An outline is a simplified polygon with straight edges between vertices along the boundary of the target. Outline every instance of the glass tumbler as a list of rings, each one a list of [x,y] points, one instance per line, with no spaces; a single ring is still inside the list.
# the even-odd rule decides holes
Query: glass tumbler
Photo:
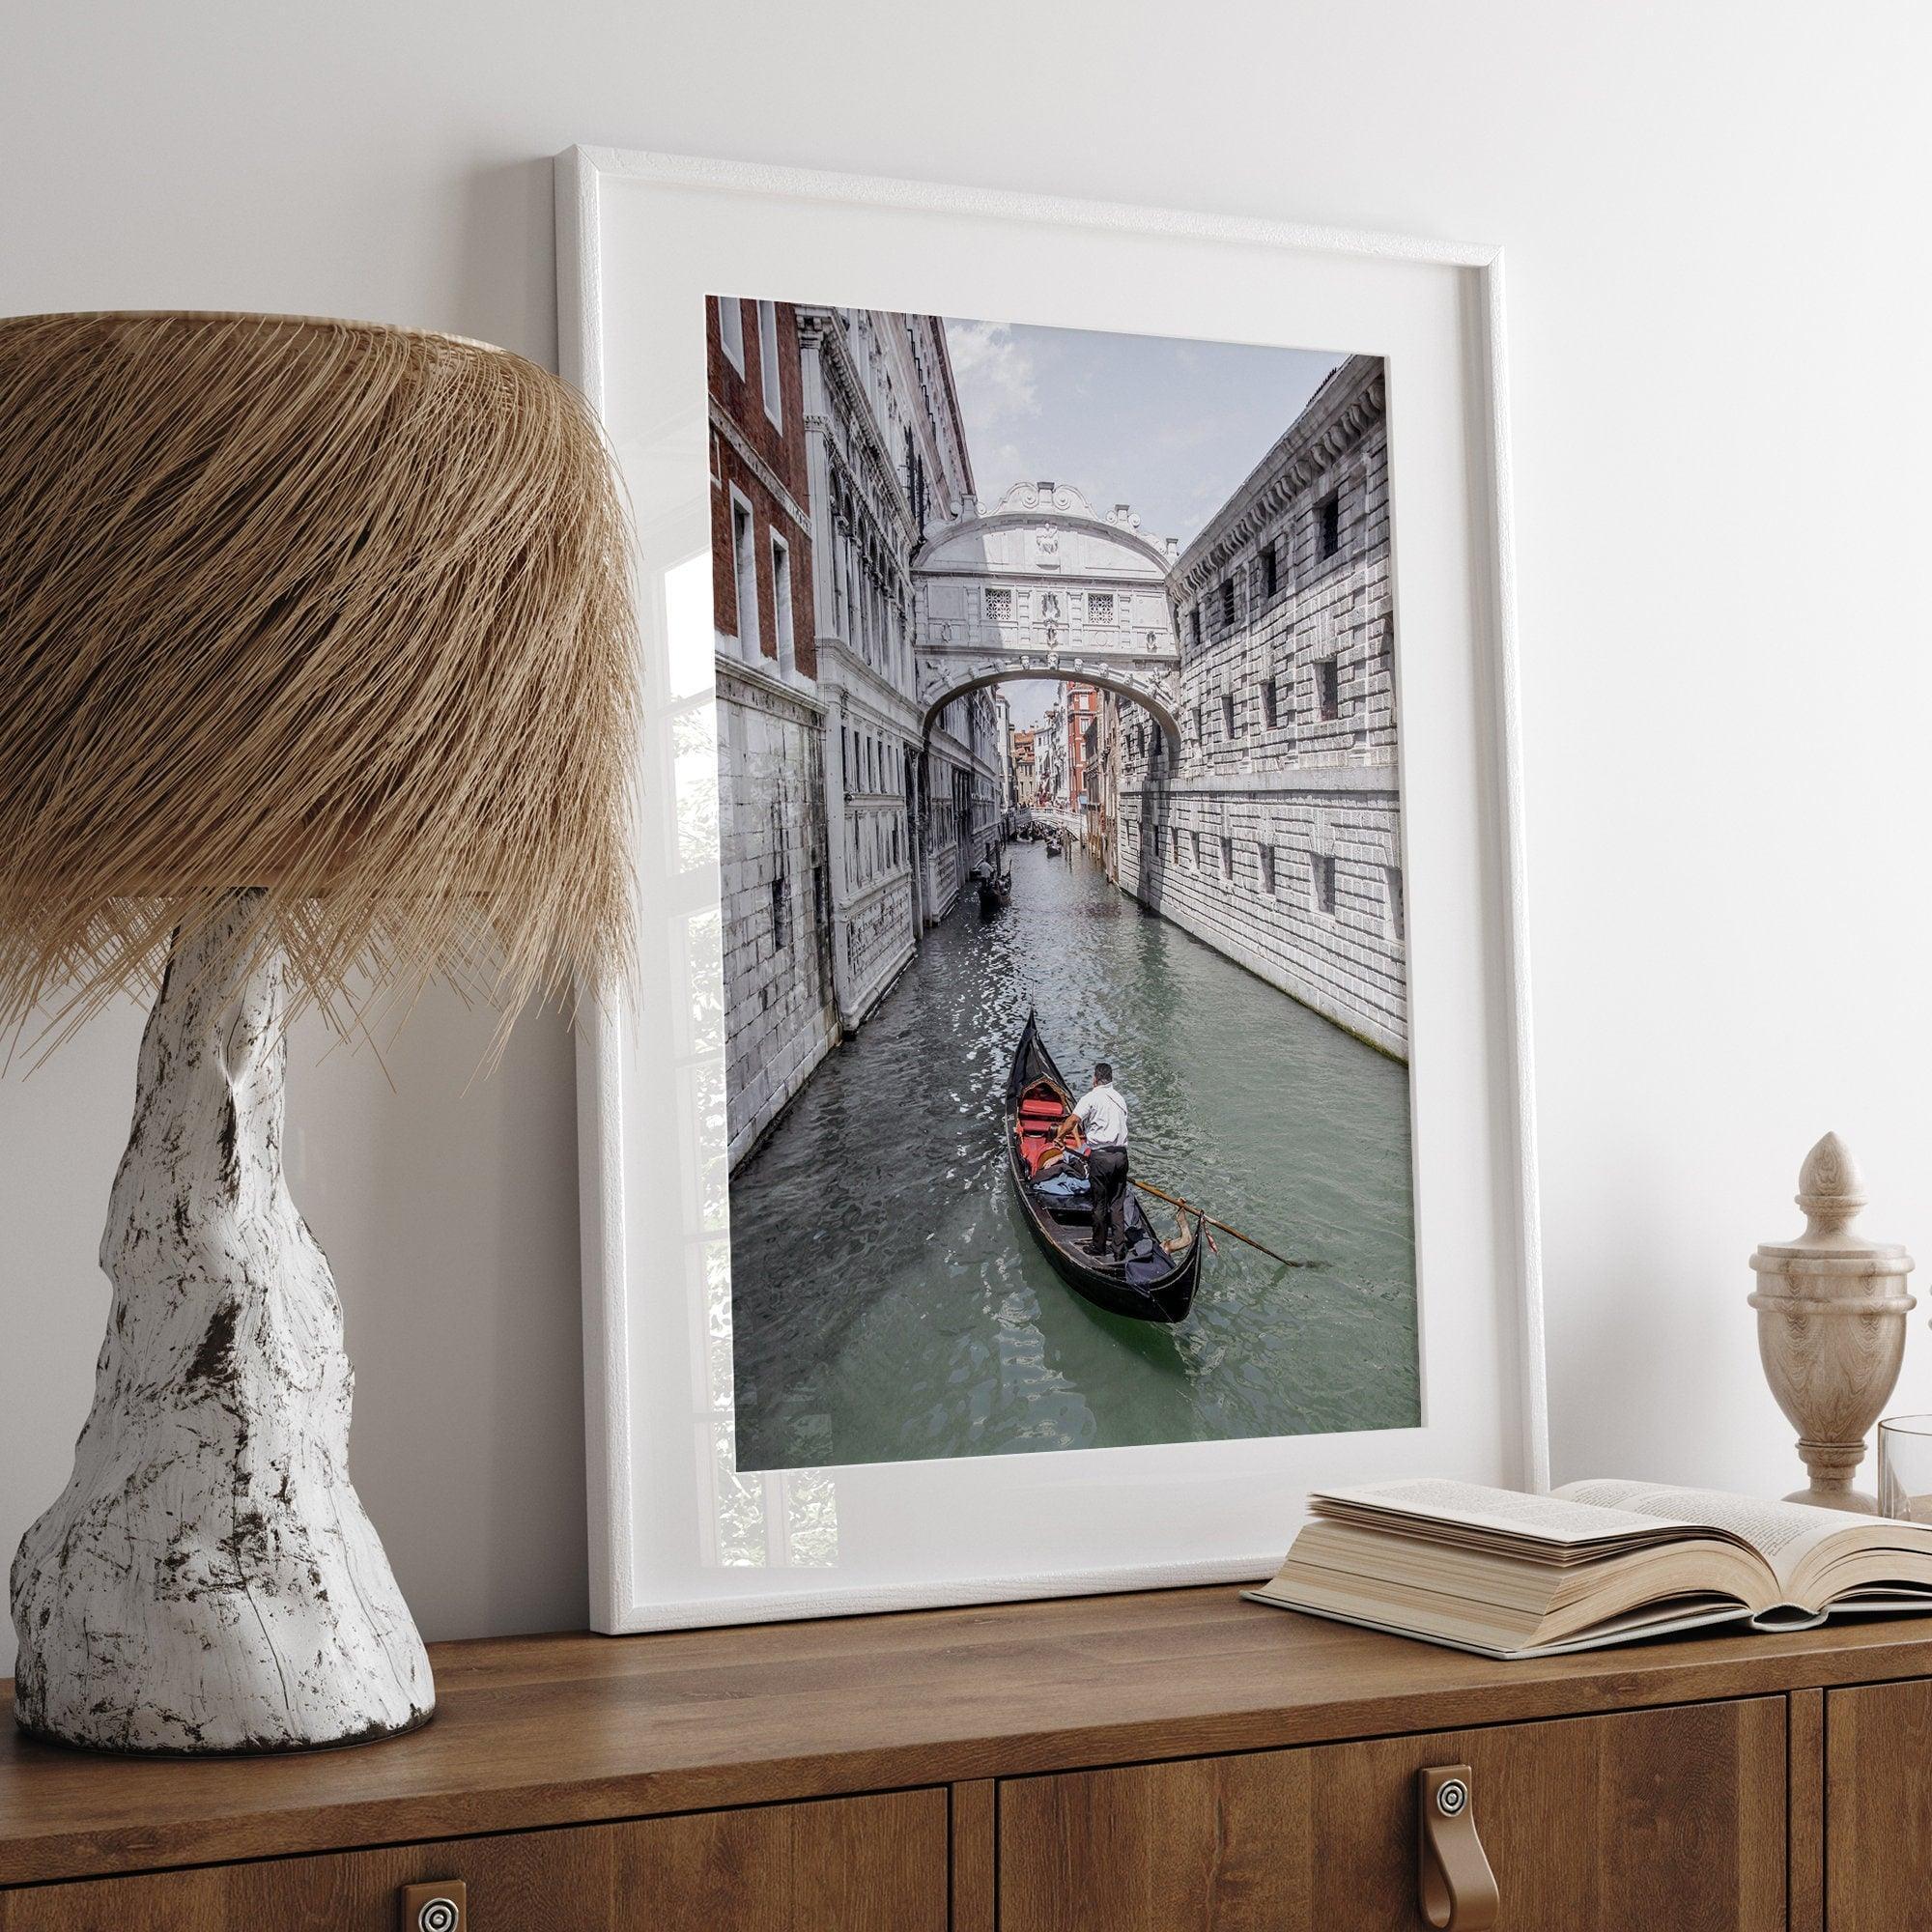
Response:
[[[1912,1521],[1932,1522],[1932,1415],[1889,1416],[1878,1423],[1878,1506],[1881,1515]]]

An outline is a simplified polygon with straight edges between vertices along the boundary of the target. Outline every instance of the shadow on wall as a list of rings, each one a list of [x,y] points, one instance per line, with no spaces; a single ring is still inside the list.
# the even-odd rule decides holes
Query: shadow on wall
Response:
[[[557,365],[556,295],[553,161],[547,156],[468,171],[456,190],[460,208],[449,276],[446,328],[512,350],[554,371]]]

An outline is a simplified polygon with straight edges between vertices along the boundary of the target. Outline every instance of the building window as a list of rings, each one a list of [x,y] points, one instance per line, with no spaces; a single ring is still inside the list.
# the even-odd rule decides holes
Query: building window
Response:
[[[1198,870],[1201,866],[1201,836],[1198,830],[1190,831],[1190,859],[1192,867]]]
[[[1234,579],[1224,580],[1220,589],[1221,603],[1221,621],[1224,628],[1232,628],[1236,620],[1236,587]]]
[[[1111,625],[1115,618],[1115,600],[1111,593],[1092,592],[1087,600],[1090,621],[1095,625]]]
[[[1236,701],[1232,693],[1223,694],[1221,700],[1224,737],[1231,742],[1239,736]]]
[[[1340,717],[1340,691],[1338,660],[1334,656],[1315,661],[1314,667],[1318,716],[1323,721],[1334,721]]]
[[[771,537],[775,627],[779,668],[782,675],[789,677],[796,671],[790,559],[789,548],[775,532]]]
[[[1180,862],[1181,856],[1180,834],[1179,828],[1177,824],[1171,830],[1172,861],[1178,866]]]
[[[1275,853],[1272,845],[1264,842],[1259,845],[1258,850],[1261,890],[1271,896],[1275,890]]]
[[[771,903],[774,950],[782,952],[788,949],[790,938],[790,912],[784,873],[781,870],[771,881]]]
[[[760,301],[756,303],[757,314],[763,400],[766,412],[773,423],[781,430],[783,426],[782,402],[776,307],[774,302]]]
[[[1278,724],[1277,703],[1277,688],[1275,680],[1271,678],[1263,681],[1261,688],[1261,698],[1264,728],[1274,729]]]
[[[1271,599],[1277,594],[1279,585],[1278,559],[1275,545],[1271,542],[1261,552],[1261,580],[1264,598]]]
[[[1406,943],[1406,911],[1403,873],[1400,867],[1391,866],[1385,868],[1387,900],[1388,932],[1391,939],[1399,945]]]
[[[721,342],[725,357],[741,376],[745,373],[745,356],[742,322],[742,303],[738,298],[717,298]]]
[[[1224,834],[1220,838],[1221,875],[1224,881],[1232,880],[1234,874],[1233,854],[1233,840],[1231,836]]]
[[[1336,862],[1332,854],[1311,854],[1313,899],[1315,909],[1322,914],[1332,916],[1336,909]]]
[[[1204,707],[1198,700],[1193,707],[1193,724],[1194,734],[1197,744],[1203,743],[1205,736]]]
[[[739,642],[742,655],[753,663],[761,656],[753,513],[750,502],[734,489],[730,500],[730,522]]]
[[[1341,514],[1340,492],[1333,492],[1317,506],[1319,554],[1323,560],[1335,556],[1341,549]]]
[[[1202,625],[1200,608],[1196,606],[1191,608],[1188,614],[1189,636],[1190,643],[1198,649],[1202,641]]]
[[[984,594],[984,614],[989,621],[1009,622],[1013,615],[1013,592],[1009,588],[986,587]]]

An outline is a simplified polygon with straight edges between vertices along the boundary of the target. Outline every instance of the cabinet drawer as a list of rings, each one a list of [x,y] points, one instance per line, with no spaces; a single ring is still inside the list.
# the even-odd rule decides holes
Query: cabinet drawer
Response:
[[[1502,1896],[1496,1932],[1768,1931],[1785,1926],[1785,1701],[1773,1697],[1005,1781],[999,1797],[1000,1932],[1403,1932],[1425,1923],[1417,1910],[1416,1772],[1453,1763],[1470,1766],[1471,1813]]]
[[[932,1790],[504,1835],[0,1891],[0,1932],[396,1932],[401,1887],[447,1878],[466,1882],[469,1932],[946,1932],[948,1817],[946,1793]]]

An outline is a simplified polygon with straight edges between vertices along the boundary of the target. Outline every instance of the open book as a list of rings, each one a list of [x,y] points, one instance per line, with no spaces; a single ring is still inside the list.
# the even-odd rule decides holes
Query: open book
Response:
[[[1584,1480],[1541,1495],[1427,1478],[1320,1492],[1310,1497],[1311,1514],[1276,1577],[1248,1595],[1254,1600],[1508,1659],[1587,1649],[1731,1621],[1763,1630],[1807,1629],[1833,1613],[1932,1611],[1932,1526],[1728,1493],[1620,1480]]]

